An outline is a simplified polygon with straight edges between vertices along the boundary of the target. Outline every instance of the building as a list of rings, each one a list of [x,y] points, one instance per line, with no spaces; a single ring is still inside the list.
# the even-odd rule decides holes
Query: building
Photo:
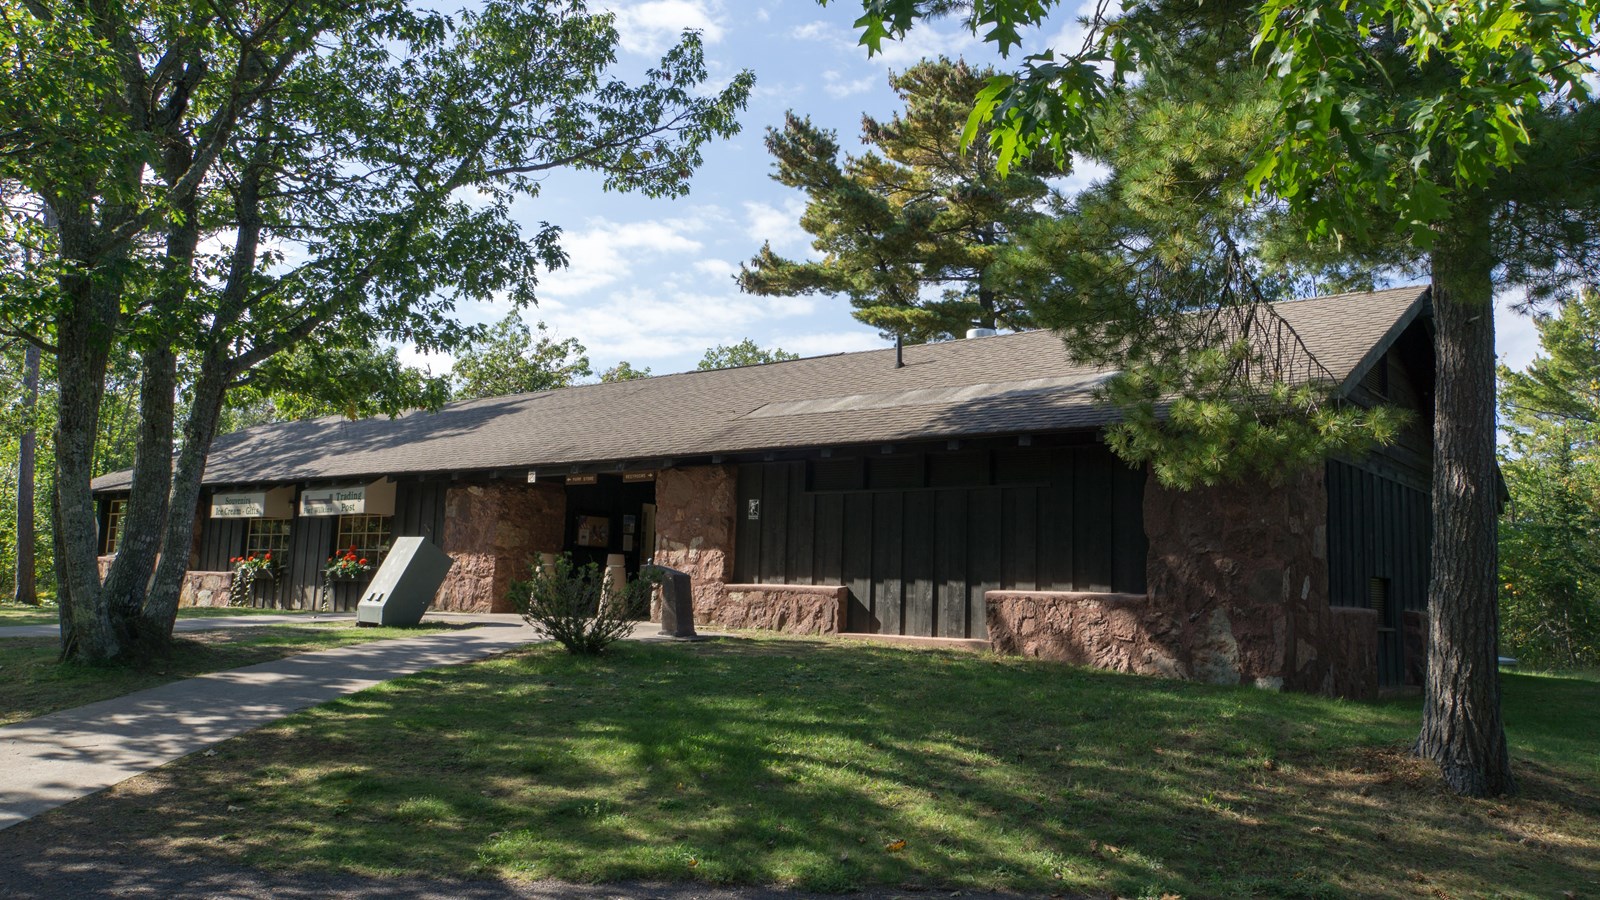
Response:
[[[581,562],[621,553],[631,574],[648,557],[693,575],[699,621],[811,633],[863,633],[988,641],[996,648],[1137,672],[1355,696],[1420,678],[1427,581],[1433,354],[1427,293],[1405,288],[1279,304],[1277,311],[1352,403],[1392,402],[1416,410],[1415,422],[1396,446],[1287,477],[1280,483],[1171,491],[1114,458],[1099,437],[1113,413],[1090,396],[1104,372],[1070,363],[1057,336],[1037,331],[905,348],[902,367],[891,349],[454,403],[436,412],[357,421],[328,418],[256,428],[218,438],[209,463],[184,602],[222,602],[232,557],[270,551],[285,567],[278,583],[256,585],[258,603],[296,608],[354,605],[361,583],[326,584],[321,571],[331,553],[349,548],[374,561],[397,535],[426,535],[456,560],[435,605],[454,610],[505,611],[507,588],[541,552],[570,552]],[[128,472],[99,478],[106,552],[114,552]]]

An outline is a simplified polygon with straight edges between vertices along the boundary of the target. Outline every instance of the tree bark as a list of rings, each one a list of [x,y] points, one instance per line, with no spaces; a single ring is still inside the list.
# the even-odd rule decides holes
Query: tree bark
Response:
[[[1481,797],[1515,792],[1502,718],[1498,663],[1496,434],[1492,257],[1488,210],[1481,201],[1464,200],[1439,233],[1431,258],[1433,277],[1432,293],[1437,331],[1436,390],[1428,665],[1422,725],[1415,752],[1437,764],[1447,785],[1458,794]]]
[[[147,349],[141,368],[138,434],[128,504],[124,512],[122,536],[116,556],[102,588],[115,623],[128,640],[142,608],[161,547],[172,477],[174,402],[176,387],[176,354],[168,347]]]
[[[29,344],[24,356],[23,413],[30,424],[21,436],[18,459],[18,479],[16,509],[16,533],[17,547],[15,565],[13,601],[20,604],[37,605],[39,601],[36,584],[35,479],[36,455],[36,429],[33,424],[37,404],[40,361],[40,349]]]
[[[160,557],[139,623],[140,632],[147,640],[171,637],[193,540],[196,511],[206,463],[227,389],[233,374],[226,346],[212,346],[203,363],[183,430],[183,444],[172,473],[172,491]]]
[[[90,485],[94,472],[94,451],[108,362],[120,311],[121,285],[114,259],[104,258],[90,238],[96,227],[86,212],[93,204],[85,200],[72,202],[56,222],[62,256],[71,268],[60,278],[62,305],[57,315],[57,359],[59,406],[55,446],[55,485],[57,524],[54,537],[58,571],[66,575],[58,586],[64,616],[71,621],[71,629],[62,631],[63,652],[85,661],[106,661],[120,656],[123,648],[101,589],[98,565],[98,516]]]

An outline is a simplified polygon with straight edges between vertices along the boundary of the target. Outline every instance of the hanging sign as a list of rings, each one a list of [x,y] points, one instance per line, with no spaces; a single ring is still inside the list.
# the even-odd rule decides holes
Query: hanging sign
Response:
[[[217,519],[236,518],[260,518],[265,516],[266,495],[264,491],[252,492],[220,493],[212,494],[211,518]]]
[[[598,478],[596,474],[573,474],[565,477],[565,484],[570,485],[593,485],[597,484]]]
[[[255,518],[290,518],[293,514],[293,487],[281,487],[262,491],[217,491],[212,495],[210,517],[216,519]]]
[[[653,469],[648,471],[632,471],[623,473],[623,482],[628,483],[651,482],[656,481],[656,473]]]
[[[386,479],[381,479],[368,484],[302,490],[300,497],[300,514],[308,517],[363,514],[370,515],[393,515],[395,506],[395,483]]]

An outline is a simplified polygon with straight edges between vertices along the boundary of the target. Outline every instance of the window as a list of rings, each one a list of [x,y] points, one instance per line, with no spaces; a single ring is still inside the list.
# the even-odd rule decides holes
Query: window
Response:
[[[379,565],[391,542],[391,517],[372,515],[344,515],[339,518],[335,551],[346,551],[353,547],[358,556],[369,560],[374,567]]]
[[[123,526],[128,500],[113,500],[108,503],[107,509],[106,526],[102,544],[102,551],[104,555],[111,555],[117,553],[123,534]]]
[[[257,518],[250,520],[246,539],[245,556],[263,556],[268,553],[273,554],[274,561],[281,562],[285,561],[289,547],[291,518]]]

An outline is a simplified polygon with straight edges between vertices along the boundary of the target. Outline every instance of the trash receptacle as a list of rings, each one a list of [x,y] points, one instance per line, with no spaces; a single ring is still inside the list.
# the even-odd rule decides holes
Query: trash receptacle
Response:
[[[404,626],[418,624],[429,606],[453,563],[452,558],[423,537],[401,537],[396,540],[357,606],[357,623],[363,625]]]
[[[649,567],[660,575],[662,596],[660,635],[683,639],[690,639],[698,637],[694,624],[692,585],[691,578],[687,573],[657,565]]]

